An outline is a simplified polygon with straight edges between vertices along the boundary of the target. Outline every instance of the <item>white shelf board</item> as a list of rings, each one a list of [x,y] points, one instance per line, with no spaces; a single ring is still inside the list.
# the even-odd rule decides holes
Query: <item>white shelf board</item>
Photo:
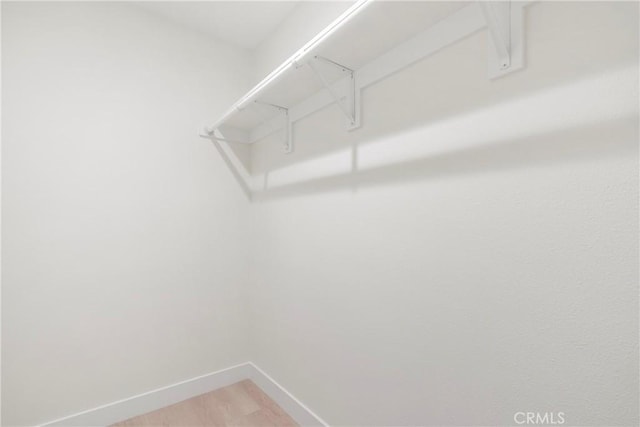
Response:
[[[375,58],[430,27],[439,21],[470,4],[470,2],[446,1],[442,2],[428,1],[381,1],[374,2],[325,41],[318,50],[318,54],[348,66],[353,69],[359,69]]]
[[[256,95],[255,100],[261,103],[272,104],[287,108],[289,122],[294,122],[335,101],[306,63],[316,56],[327,58],[355,71],[357,91],[393,73],[430,54],[487,26],[480,6],[477,2],[427,1],[373,1],[327,38],[303,62],[289,68],[277,80],[273,81]],[[223,125],[217,129],[237,136],[235,141],[253,143],[280,129],[286,128],[282,110],[252,102],[225,117]],[[318,64],[336,92],[345,94],[348,89],[348,80],[340,70],[325,64]],[[517,24],[528,1],[511,1],[512,22]],[[506,73],[523,67],[521,56],[519,62]],[[522,28],[514,24],[514,30],[521,32]],[[518,46],[522,52],[522,40]],[[490,51],[488,57],[495,57]]]
[[[346,25],[340,28],[324,41],[314,54],[325,57],[355,70],[359,69],[368,62],[456,11],[468,5],[471,2],[394,1],[381,1],[371,3]],[[287,70],[278,80],[262,91],[257,99],[263,102],[288,107],[298,104],[324,88],[321,83],[308,66],[301,65]],[[225,125],[244,130],[249,132],[265,121],[278,115],[278,111],[267,107],[250,105],[230,116],[225,122]],[[344,76],[329,67],[324,67],[330,79],[335,82]]]

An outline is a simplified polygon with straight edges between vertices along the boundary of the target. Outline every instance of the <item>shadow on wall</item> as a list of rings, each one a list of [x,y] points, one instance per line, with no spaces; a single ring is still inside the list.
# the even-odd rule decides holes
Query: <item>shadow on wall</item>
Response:
[[[330,135],[312,135],[303,128],[296,137],[298,141],[315,140],[309,145],[315,152],[288,157],[280,151],[277,136],[264,145],[268,151],[256,154],[268,160],[257,166],[266,170],[261,173],[250,173],[226,143],[213,142],[248,197],[257,202],[340,189],[354,191],[363,187],[473,173],[479,173],[549,164],[581,161],[608,156],[637,155],[638,123],[638,67],[634,64],[629,66],[535,93],[471,112],[393,134],[379,134],[367,142],[360,141],[368,135],[345,134],[343,142]],[[326,132],[328,116],[335,113],[330,107],[310,118],[307,126]],[[269,156],[277,159],[270,164],[279,163],[282,156],[295,163],[279,167],[269,167]],[[327,147],[323,152],[317,147]]]
[[[491,172],[570,162],[586,161],[590,159],[621,155],[637,156],[637,147],[636,143],[638,132],[637,120],[627,119],[600,125],[569,129],[544,135],[525,137],[519,140],[490,142],[481,146],[457,150],[411,161],[364,170],[355,169],[350,172],[297,183],[292,183],[253,193],[253,200],[262,201],[347,188],[355,191],[359,188],[425,179],[435,179],[451,176]],[[620,134],[619,130],[621,125],[633,126],[634,134]],[[612,135],[622,135],[612,140]]]

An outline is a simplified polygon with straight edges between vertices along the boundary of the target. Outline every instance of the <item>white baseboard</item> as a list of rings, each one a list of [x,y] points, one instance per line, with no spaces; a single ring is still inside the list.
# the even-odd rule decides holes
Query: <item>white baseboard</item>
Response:
[[[262,370],[251,362],[241,364],[127,398],[72,415],[54,420],[40,425],[40,427],[107,426],[132,417],[153,411],[246,379],[250,379],[279,405],[297,422],[302,426],[329,426],[324,421]]]
[[[259,387],[292,417],[296,422],[302,426],[320,426],[327,427],[330,425],[327,423],[287,390],[261,369],[253,363],[249,362],[252,368],[250,379]]]

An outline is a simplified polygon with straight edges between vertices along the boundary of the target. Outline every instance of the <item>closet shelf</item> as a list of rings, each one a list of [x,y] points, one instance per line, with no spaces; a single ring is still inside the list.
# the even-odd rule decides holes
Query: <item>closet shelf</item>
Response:
[[[496,78],[523,68],[523,24],[524,8],[529,1],[453,2],[377,2],[370,0],[358,1],[239,100],[219,120],[201,130],[200,137],[225,142],[251,144],[277,132],[281,135],[285,153],[293,151],[293,123],[331,104],[336,104],[345,117],[345,128],[352,131],[360,126],[360,94],[363,89],[403,69],[451,44],[485,28],[489,30],[487,53],[489,78]]]

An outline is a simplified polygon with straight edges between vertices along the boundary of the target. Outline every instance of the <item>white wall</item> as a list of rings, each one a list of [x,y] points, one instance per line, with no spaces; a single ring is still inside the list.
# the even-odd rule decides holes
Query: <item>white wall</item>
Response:
[[[284,157],[279,140],[254,145],[249,159],[255,175],[269,172],[269,188],[251,205],[214,147],[195,136],[198,125],[222,113],[257,77],[246,72],[253,60],[256,75],[263,76],[345,9],[350,3],[304,3],[251,58],[123,3],[2,3],[3,117],[3,240],[2,373],[3,425],[28,425],[50,420],[251,359],[333,425],[512,425],[514,411],[564,412],[567,425],[636,425],[638,417],[638,184],[638,5],[631,3],[536,3],[527,13],[527,69],[493,82],[486,77],[486,33],[479,33],[364,91],[364,127],[353,133],[343,132],[343,117],[334,106],[295,124],[296,153]]]
[[[244,293],[248,278],[248,202],[213,146],[197,137],[198,126],[220,114],[248,88],[250,56],[245,52],[233,50],[123,3],[2,3],[3,211],[2,389],[3,425],[33,425],[249,360]]]
[[[252,305],[255,361],[332,425],[512,425],[517,411],[564,412],[567,425],[638,425],[638,5],[633,3],[543,3],[527,8],[527,69],[491,82],[486,76],[486,31],[477,33],[363,92],[363,128],[349,134],[343,130],[343,117],[335,105],[295,124],[296,152],[285,157],[277,140],[261,142],[252,149],[253,173],[268,173],[269,189],[258,196],[254,211],[255,229]],[[352,153],[357,152],[357,170],[352,172]]]

